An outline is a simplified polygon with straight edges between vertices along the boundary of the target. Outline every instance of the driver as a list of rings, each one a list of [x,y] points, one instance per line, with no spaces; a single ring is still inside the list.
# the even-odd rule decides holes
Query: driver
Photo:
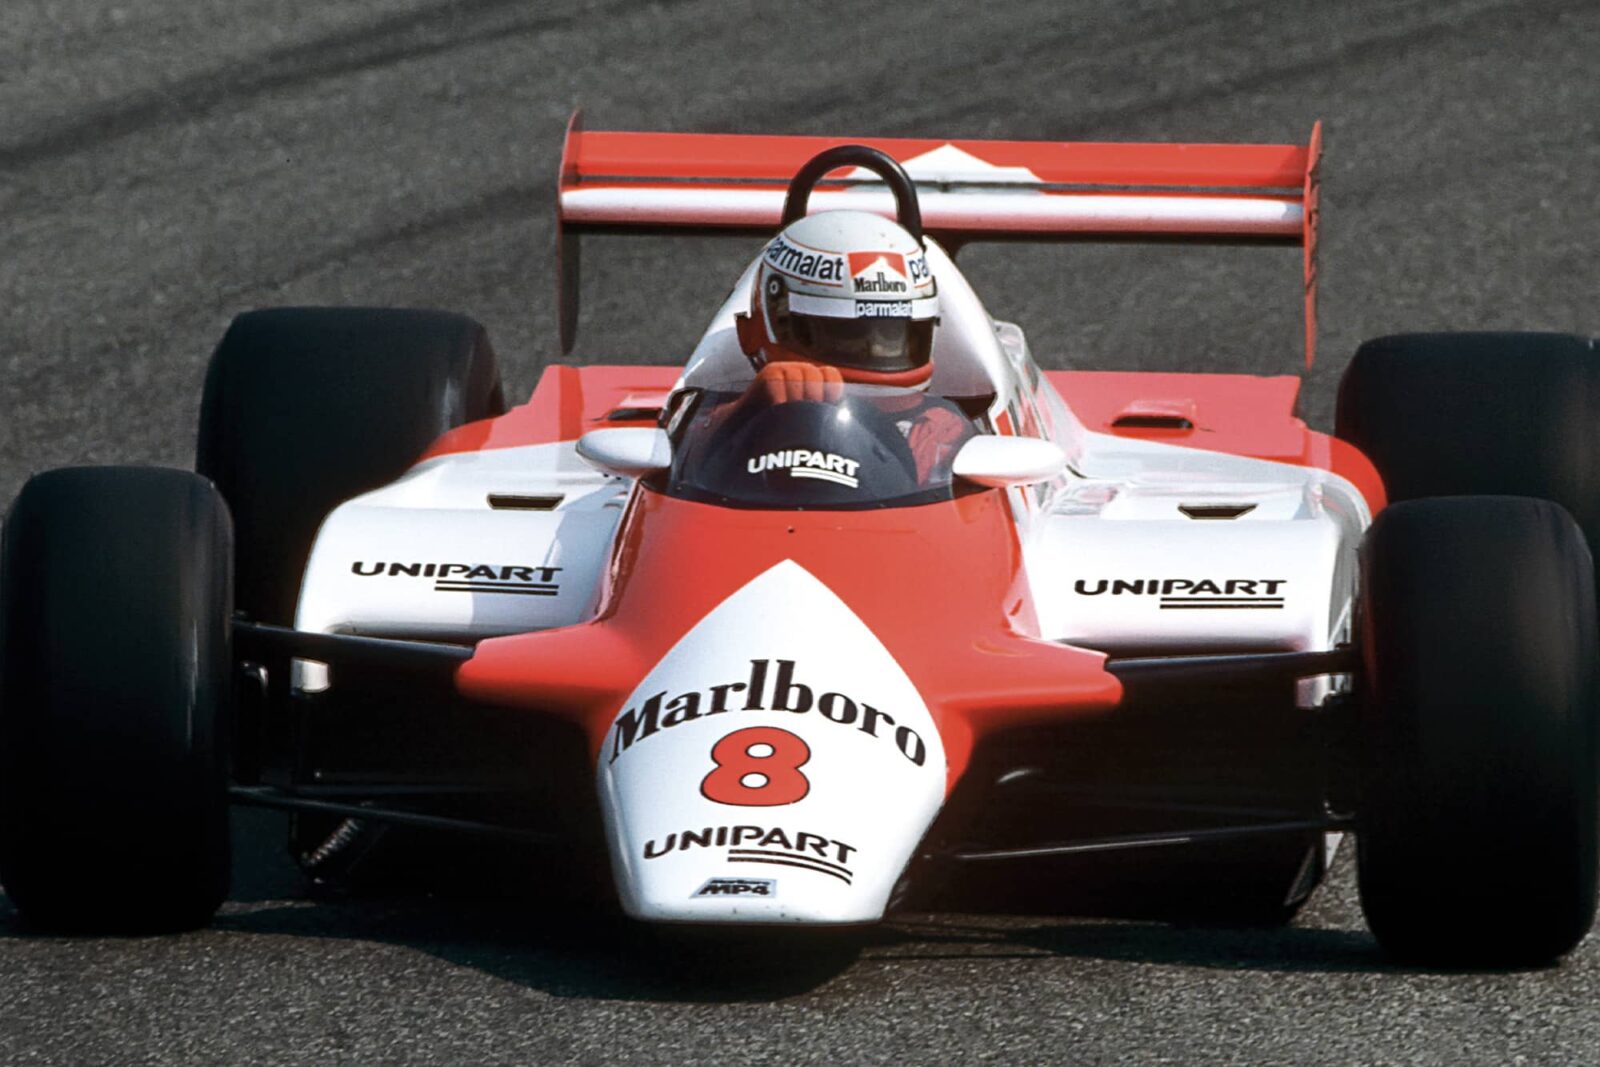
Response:
[[[905,388],[908,395],[886,402],[916,459],[919,481],[954,449],[969,425],[958,413],[924,395],[932,374],[931,349],[939,311],[937,288],[921,244],[896,222],[868,212],[830,211],[803,217],[782,230],[765,248],[752,285],[751,311],[736,318],[740,346],[758,371],[751,391],[773,403],[801,400],[838,402],[846,382]]]

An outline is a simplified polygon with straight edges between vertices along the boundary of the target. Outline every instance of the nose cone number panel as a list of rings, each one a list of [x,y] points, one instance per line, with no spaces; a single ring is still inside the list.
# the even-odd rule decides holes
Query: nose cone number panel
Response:
[[[785,562],[767,571],[724,601],[687,633],[642,682],[617,715],[600,754],[597,773],[618,891],[629,915],[656,920],[716,922],[865,922],[880,918],[892,888],[942,802],[946,769],[943,747],[925,703],[888,650],[839,597],[796,563]]]

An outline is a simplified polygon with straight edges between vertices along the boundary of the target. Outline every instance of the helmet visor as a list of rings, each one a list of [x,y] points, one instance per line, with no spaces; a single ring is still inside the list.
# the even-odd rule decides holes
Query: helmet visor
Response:
[[[930,357],[935,319],[885,318],[839,318],[798,314],[788,314],[778,340],[792,351],[819,362],[845,368],[884,373],[904,372],[925,367]]]

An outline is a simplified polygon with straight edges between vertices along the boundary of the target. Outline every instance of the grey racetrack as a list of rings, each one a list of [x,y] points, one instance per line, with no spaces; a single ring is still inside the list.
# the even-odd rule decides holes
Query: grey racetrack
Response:
[[[1509,327],[1599,333],[1600,7],[1587,0],[1302,3],[1174,0],[1031,0],[993,5],[489,0],[231,0],[6,0],[0,7],[0,492],[8,500],[31,471],[83,461],[191,464],[199,386],[209,352],[235,312],[269,304],[431,305],[471,312],[488,326],[517,395],[556,357],[551,214],[555,166],[567,113],[581,102],[591,127],[1098,140],[1295,141],[1326,120],[1321,358],[1307,381],[1306,416],[1326,428],[1339,372],[1360,338],[1402,330]],[[564,1062],[1580,1063],[1600,1061],[1600,938],[1554,969],[1492,974],[1396,970],[1379,955],[1360,919],[1349,855],[1293,928],[1251,932],[1037,917],[921,916],[888,925],[853,958],[805,958],[772,973],[697,957],[686,963],[600,912],[417,899],[311,902],[277,852],[283,829],[274,816],[242,817],[235,897],[211,930],[172,938],[62,939],[29,935],[0,901],[0,1063],[519,1063]],[[1049,366],[1292,372],[1301,360],[1298,253],[1281,251],[1002,246],[972,249],[962,260],[994,314],[1021,322]],[[607,241],[586,245],[584,320],[574,361],[679,361],[752,249],[744,242]],[[107,895],[142,872],[106,870]]]

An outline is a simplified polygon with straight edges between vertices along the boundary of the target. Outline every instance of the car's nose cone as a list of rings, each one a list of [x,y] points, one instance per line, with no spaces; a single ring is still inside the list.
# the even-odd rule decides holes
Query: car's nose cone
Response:
[[[619,895],[628,914],[658,921],[864,923],[881,917],[891,890],[943,801],[947,767],[938,731],[918,690],[882,643],[836,594],[798,564],[787,560],[754,579],[711,611],[664,656],[621,707],[598,755],[599,788]]]

